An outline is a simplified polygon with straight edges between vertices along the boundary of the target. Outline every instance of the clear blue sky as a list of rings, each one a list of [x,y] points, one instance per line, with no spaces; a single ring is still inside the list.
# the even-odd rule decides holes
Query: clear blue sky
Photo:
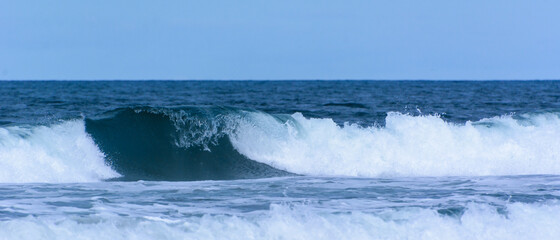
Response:
[[[272,0],[260,1],[229,0],[167,1],[41,0],[33,1],[0,0],[0,79],[560,79],[560,1],[471,0],[393,1]]]

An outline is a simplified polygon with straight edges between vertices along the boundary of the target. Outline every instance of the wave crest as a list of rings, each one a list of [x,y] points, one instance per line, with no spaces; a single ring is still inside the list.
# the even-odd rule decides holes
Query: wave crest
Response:
[[[255,124],[241,125],[230,137],[234,147],[242,154],[249,158],[293,173],[311,175],[375,177],[384,176],[451,176],[538,174],[560,174],[560,120],[558,114],[523,115],[516,118],[512,116],[503,116],[462,124],[448,123],[437,115],[415,116],[392,112],[387,115],[385,126],[362,127],[355,124],[346,124],[340,126],[330,119],[320,119],[306,118],[298,113],[291,115],[291,121],[279,122],[264,114],[254,113]]]
[[[49,126],[21,127],[23,126],[0,127],[0,183],[45,182],[92,182],[121,176],[104,163],[104,157],[88,134],[86,133],[83,120],[73,120]]]

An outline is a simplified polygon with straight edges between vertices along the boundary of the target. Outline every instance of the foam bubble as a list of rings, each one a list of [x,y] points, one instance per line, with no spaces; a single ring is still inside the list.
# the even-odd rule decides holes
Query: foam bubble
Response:
[[[560,174],[560,120],[557,114],[539,114],[515,119],[511,116],[503,116],[462,124],[449,123],[437,116],[413,116],[393,112],[388,114],[385,127],[363,127],[353,124],[338,125],[330,119],[320,119],[306,118],[298,113],[292,115],[290,120],[282,123],[270,115],[254,113],[251,121],[239,125],[235,133],[229,136],[236,150],[249,158],[294,173],[310,175],[375,177],[380,176],[451,176],[538,174]]]
[[[507,206],[507,215],[498,213],[495,207],[483,204],[470,204],[464,214],[458,218],[439,214],[434,209],[411,208],[396,210],[388,210],[377,213],[354,212],[346,213],[322,213],[305,206],[272,205],[270,210],[245,216],[231,215],[205,215],[201,217],[188,217],[173,221],[155,217],[134,218],[108,214],[84,217],[27,217],[0,222],[0,238],[6,239],[176,239],[388,239],[560,239],[559,219],[560,209],[559,205],[536,205],[516,203]]]
[[[73,120],[49,126],[24,127],[18,126],[0,128],[0,183],[47,182],[53,183],[60,182],[89,182],[118,177],[118,173],[105,164],[103,155],[86,132],[83,120]]]

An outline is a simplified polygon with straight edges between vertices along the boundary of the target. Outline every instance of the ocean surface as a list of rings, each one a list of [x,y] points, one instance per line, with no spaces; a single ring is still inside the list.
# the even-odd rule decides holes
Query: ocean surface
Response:
[[[560,81],[34,81],[30,82],[0,81],[0,239],[560,239]]]

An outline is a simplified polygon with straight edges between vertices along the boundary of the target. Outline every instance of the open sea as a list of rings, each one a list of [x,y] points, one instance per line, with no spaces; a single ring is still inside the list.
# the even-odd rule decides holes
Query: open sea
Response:
[[[0,81],[0,239],[363,239],[560,239],[560,81]]]

